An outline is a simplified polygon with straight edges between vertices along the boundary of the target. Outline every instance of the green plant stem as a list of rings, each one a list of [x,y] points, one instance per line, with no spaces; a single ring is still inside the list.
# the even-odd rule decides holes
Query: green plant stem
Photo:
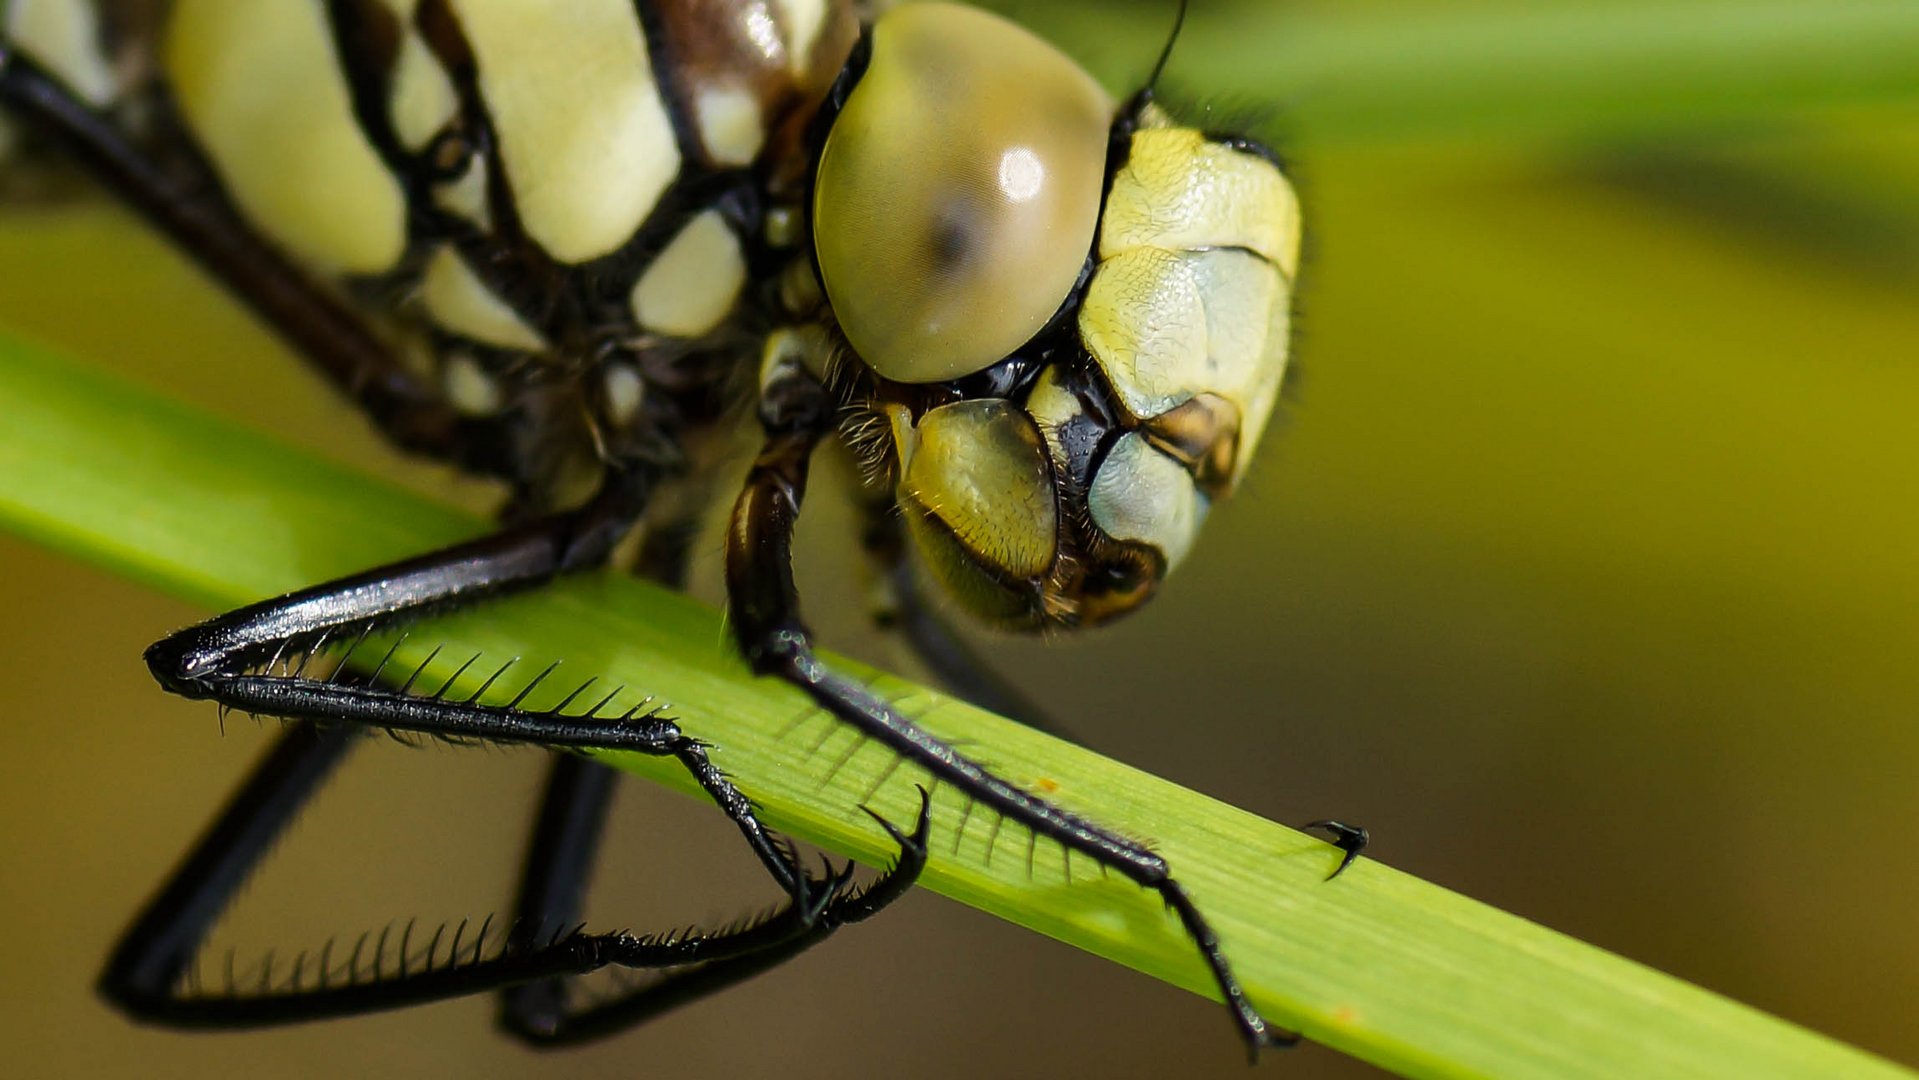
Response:
[[[1277,1020],[1337,1049],[1416,1076],[1595,1077],[1910,1076],[1886,1062],[1365,859],[1329,884],[1337,853],[1306,836],[890,677],[872,675],[878,688],[1009,776],[1125,833],[1152,838],[1215,924],[1252,997]],[[104,375],[0,341],[0,521],[63,551],[212,607],[230,606],[470,536],[485,524]],[[858,805],[909,821],[923,777],[815,713],[789,687],[751,677],[725,647],[719,615],[684,598],[617,575],[595,574],[419,627],[401,653],[423,659],[429,646],[443,647],[442,676],[467,656],[522,657],[529,666],[564,657],[572,686],[588,673],[660,697],[781,829],[843,855],[884,863],[891,850]],[[1174,922],[1143,892],[1073,859],[1070,882],[1059,849],[972,814],[950,788],[936,796],[935,858],[924,879],[929,889],[1182,986],[1207,992],[1205,972]],[[688,791],[684,776],[654,760],[618,757],[618,765]]]

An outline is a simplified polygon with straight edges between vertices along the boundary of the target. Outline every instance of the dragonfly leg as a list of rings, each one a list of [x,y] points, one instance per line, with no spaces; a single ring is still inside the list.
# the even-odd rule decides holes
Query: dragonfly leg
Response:
[[[275,659],[388,622],[471,604],[600,562],[645,506],[646,477],[626,471],[582,509],[523,524],[436,552],[244,608],[173,635],[148,650],[148,665],[174,693],[296,721],[119,947],[101,983],[107,996],[141,1018],[183,1026],[256,1026],[378,1010],[589,972],[610,965],[651,968],[710,964],[775,950],[812,931],[823,916],[855,902],[847,872],[812,878],[800,867],[787,844],[762,827],[750,802],[711,764],[704,747],[655,710],[600,719],[597,707],[574,713],[498,704],[390,687],[340,665],[327,675]],[[207,994],[182,986],[208,929],[273,840],[337,763],[354,734],[379,728],[445,738],[524,743],[571,750],[616,749],[677,758],[727,814],[791,902],[776,915],[725,933],[644,937],[627,933],[591,934],[560,926],[538,935],[508,932],[504,945],[490,945],[484,934],[444,943],[438,936],[418,954],[376,946],[368,961],[297,963],[277,980],[268,966],[256,981]]]
[[[715,994],[782,964],[818,944],[842,926],[867,919],[906,893],[925,867],[930,826],[930,797],[922,788],[920,809],[913,831],[906,832],[877,815],[872,815],[900,848],[896,863],[864,890],[838,889],[806,927],[767,947],[669,971],[645,985],[581,1006],[569,1001],[564,980],[555,978],[516,987],[503,993],[500,1023],[505,1030],[532,1044],[544,1046],[574,1045],[629,1030],[673,1009]],[[568,792],[549,788],[547,813],[575,811],[593,799],[592,780],[568,780],[577,786]],[[547,882],[549,900],[568,887],[571,879]],[[555,864],[563,864],[568,854],[556,850]]]
[[[834,672],[818,658],[800,614],[791,561],[791,539],[805,491],[809,458],[832,427],[834,412],[824,388],[796,362],[763,375],[760,417],[766,438],[733,511],[727,538],[727,579],[730,623],[742,653],[757,672],[782,679],[807,693],[821,708],[1005,818],[1156,893],[1194,941],[1251,1054],[1264,1047],[1291,1045],[1299,1036],[1273,1026],[1252,1005],[1233,972],[1215,932],[1162,857],[1138,843],[1016,787],[967,758],[861,684]]]

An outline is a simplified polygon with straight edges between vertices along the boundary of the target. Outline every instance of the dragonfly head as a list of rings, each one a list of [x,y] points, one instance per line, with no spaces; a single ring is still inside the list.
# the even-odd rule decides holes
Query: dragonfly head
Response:
[[[1119,109],[1084,71],[1050,45],[1008,21],[958,4],[924,3],[899,6],[875,23],[859,74],[825,136],[813,189],[813,248],[829,308],[845,347],[842,380],[858,426],[885,431],[876,452],[925,565],[965,607],[1003,628],[1095,625],[1137,608],[1188,553],[1210,506],[1238,482],[1273,408],[1286,362],[1300,223],[1296,196],[1272,155],[1251,142],[1178,125],[1143,93]]]

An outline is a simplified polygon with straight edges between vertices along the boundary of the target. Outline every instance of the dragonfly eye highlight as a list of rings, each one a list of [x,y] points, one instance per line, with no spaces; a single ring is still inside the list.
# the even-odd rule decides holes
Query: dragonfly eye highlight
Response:
[[[1008,355],[1041,329],[1069,295],[1091,250],[1100,207],[1113,106],[1103,90],[1069,58],[1021,27],[974,9],[942,2],[905,5],[882,17],[874,27],[870,64],[836,119],[822,151],[814,196],[815,247],[828,298],[850,344],[865,362],[886,379],[911,383],[946,381],[979,371]]]

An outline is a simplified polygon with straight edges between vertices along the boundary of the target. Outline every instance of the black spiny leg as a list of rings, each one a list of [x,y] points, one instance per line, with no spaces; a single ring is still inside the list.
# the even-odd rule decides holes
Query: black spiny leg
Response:
[[[529,840],[519,893],[516,899],[510,940],[515,947],[527,947],[571,929],[579,919],[608,811],[621,774],[607,765],[569,754],[554,754],[537,820]],[[500,994],[499,1026],[531,1042],[556,1032],[567,1009],[566,980],[555,978],[506,988]]]
[[[1302,830],[1319,830],[1329,834],[1331,844],[1343,852],[1341,860],[1325,879],[1330,881],[1344,872],[1361,854],[1370,841],[1369,831],[1364,827],[1332,819],[1321,819],[1302,826]]]
[[[780,947],[808,930],[839,891],[839,883],[801,882],[799,901],[777,918],[732,934],[653,941],[628,934],[560,934],[527,948],[489,949],[484,929],[437,934],[410,958],[403,938],[398,958],[387,954],[384,939],[363,962],[360,947],[300,956],[277,970],[265,967],[257,982],[205,993],[182,987],[210,929],[267,850],[344,755],[358,733],[300,723],[287,730],[116,948],[99,982],[102,994],[136,1018],[175,1027],[232,1029],[309,1021],[448,999],[558,975],[585,973],[605,966],[664,967],[751,954]],[[381,974],[381,962],[401,967]]]
[[[206,936],[231,899],[292,820],[342,760],[357,735],[342,729],[320,730],[308,722],[290,726],[267,753],[174,874],[128,930],[110,958],[97,986],[102,995],[135,1016],[170,1022],[190,1022],[174,1013],[174,990],[191,969]]]
[[[930,825],[930,795],[921,788],[921,806],[913,832],[908,835],[886,819],[867,811],[900,847],[898,861],[863,891],[853,892],[837,887],[807,926],[762,949],[740,951],[675,970],[649,984],[582,1008],[570,1007],[563,993],[564,979],[551,979],[510,990],[504,997],[501,1021],[506,1030],[535,1045],[552,1046],[579,1044],[628,1030],[671,1010],[726,989],[786,962],[829,937],[839,927],[869,918],[908,892],[925,866]]]
[[[567,978],[553,978],[511,987],[501,992],[499,1023],[504,1030],[536,1046],[576,1044],[630,1029],[666,1011],[721,990],[778,965],[824,939],[839,926],[867,918],[907,891],[925,864],[929,805],[925,801],[914,833],[906,836],[885,820],[879,822],[901,847],[896,866],[861,894],[835,895],[807,932],[778,947],[734,959],[676,972],[650,984],[579,1009],[570,1003]],[[513,940],[529,945],[577,923],[619,772],[585,758],[556,754],[529,849],[514,917]],[[683,586],[692,526],[651,526],[639,559],[639,573],[666,586]]]
[[[652,939],[625,934],[564,933],[488,953],[476,942],[439,954],[437,938],[409,970],[343,964],[349,973],[335,976],[324,961],[209,996],[183,989],[179,982],[207,929],[272,839],[338,758],[346,737],[297,726],[273,753],[116,953],[103,984],[111,998],[142,1018],[183,1026],[247,1027],[365,1012],[459,996],[617,965],[650,968],[704,964],[780,949],[809,932],[841,895],[847,877],[811,880],[760,825],[749,803],[670,720],[651,714],[596,720],[591,715],[569,716],[396,692],[376,685],[273,672],[269,660],[282,650],[310,647],[324,635],[350,634],[375,623],[474,602],[598,563],[639,512],[647,490],[645,475],[618,471],[605,490],[581,511],[546,518],[416,559],[242,609],[172,636],[149,649],[148,662],[164,685],[187,696],[295,720],[556,747],[624,749],[679,759],[735,823],[767,869],[793,899],[780,915],[733,932]]]
[[[765,835],[744,798],[707,762],[702,748],[657,716],[579,723],[500,708],[409,698],[376,688],[245,673],[283,644],[431,607],[464,603],[598,561],[628,521],[550,519],[448,551],[237,612],[169,639],[148,652],[150,665],[170,690],[253,711],[455,736],[672,754],[682,760],[742,829],[757,855],[795,900],[784,915],[738,933],[654,943],[621,934],[573,936],[543,944],[523,934],[493,959],[471,958],[435,971],[348,985],[328,985],[323,973],[304,992],[296,975],[280,991],[216,997],[184,997],[178,987],[206,933],[258,859],[343,753],[348,736],[297,724],[282,740],[122,943],[102,981],[103,993],[136,1015],[180,1025],[249,1026],[376,1010],[521,984],[537,985],[611,964],[649,967],[700,964],[683,982],[682,1001],[703,981],[713,988],[751,972],[711,960],[754,954],[757,971],[824,935],[816,926],[849,922],[906,888],[922,859],[904,844],[900,867],[864,898],[838,895],[843,881],[810,882]],[[517,481],[515,463],[494,453],[512,445],[483,421],[466,418],[396,359],[355,316],[249,229],[226,203],[210,168],[179,139],[165,162],[153,160],[45,70],[0,39],[0,107],[45,134],[276,329],[401,447]],[[565,781],[554,799],[594,801]],[[573,760],[568,775],[587,776],[599,767]],[[558,896],[528,903],[565,907]]]
[[[791,538],[804,492],[810,455],[832,425],[833,409],[821,386],[790,360],[764,375],[760,410],[767,437],[734,510],[728,533],[727,578],[730,620],[741,650],[757,672],[776,676],[803,690],[827,711],[1003,816],[1156,892],[1177,917],[1200,951],[1250,1051],[1297,1042],[1297,1036],[1271,1026],[1250,1003],[1231,969],[1215,934],[1161,856],[1094,823],[1067,812],[1004,781],[963,756],[858,683],[832,672],[816,656],[800,616],[791,566]]]
[[[610,766],[573,754],[555,753],[550,767],[538,816],[529,839],[514,910],[510,941],[519,948],[531,945],[552,934],[568,930],[579,922],[607,816],[622,774]],[[501,990],[498,1023],[505,1030],[531,1043],[551,1038],[560,1030],[567,1013],[567,979],[553,978]],[[649,525],[636,569],[640,575],[673,589],[684,588],[693,524],[688,524]]]

